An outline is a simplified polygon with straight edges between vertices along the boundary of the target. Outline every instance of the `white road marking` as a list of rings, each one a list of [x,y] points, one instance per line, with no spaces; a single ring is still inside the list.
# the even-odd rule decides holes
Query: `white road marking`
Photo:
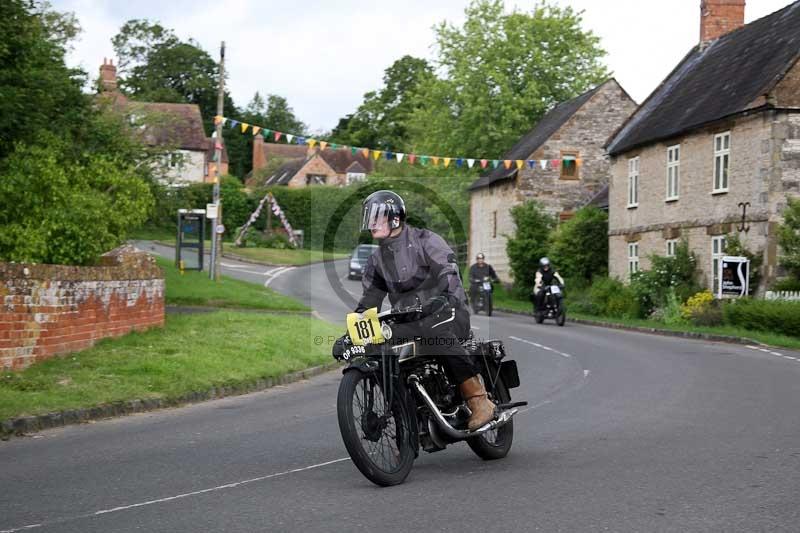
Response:
[[[584,369],[584,377],[588,377],[588,376],[590,373],[591,372],[587,369]]]
[[[190,492],[143,502],[101,510],[64,519],[56,520],[9,529],[0,530],[0,533],[12,533],[56,523],[62,523],[79,519],[88,518],[140,507],[177,500],[197,495],[238,487],[243,485],[313,469],[348,460],[351,457],[345,457],[330,461],[267,475]]]
[[[784,355],[781,353],[757,346],[751,345],[746,345],[746,347],[750,349],[759,351],[775,356],[794,361],[800,362],[800,358],[795,357],[786,355]]]
[[[278,276],[294,269],[296,267],[279,267],[281,268],[274,269],[264,274],[270,276],[265,282],[263,286],[268,287],[271,282],[275,280]]]
[[[569,354],[559,351],[547,346],[531,341],[514,336],[510,336],[511,339],[534,346],[547,351],[551,351],[565,357],[570,358],[573,356]]]

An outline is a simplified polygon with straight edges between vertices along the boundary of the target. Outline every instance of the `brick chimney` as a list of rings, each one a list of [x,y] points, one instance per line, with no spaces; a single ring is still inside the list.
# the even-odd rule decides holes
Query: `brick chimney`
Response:
[[[261,133],[259,133],[254,137],[253,144],[253,148],[252,169],[254,172],[266,166],[266,159],[265,154],[263,149],[264,143],[264,139]]]
[[[113,60],[111,60],[104,58],[103,63],[100,67],[100,76],[101,92],[114,92],[118,89],[116,73],[116,66],[113,65]]]
[[[700,5],[701,16],[700,17],[700,41],[701,45],[706,44],[744,25],[745,0],[701,0]]]

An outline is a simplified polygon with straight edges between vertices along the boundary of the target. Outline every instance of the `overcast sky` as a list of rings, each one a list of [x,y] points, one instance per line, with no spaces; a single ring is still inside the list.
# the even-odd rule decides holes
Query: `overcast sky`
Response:
[[[331,130],[342,116],[354,111],[367,91],[380,89],[383,72],[393,61],[407,54],[432,60],[433,25],[444,20],[460,25],[469,0],[310,0],[291,2],[284,0],[139,0],[128,2],[117,0],[52,0],[56,10],[75,12],[84,30],[67,61],[73,66],[80,66],[95,77],[104,57],[113,57],[111,38],[127,19],[146,18],[173,29],[181,39],[193,38],[215,58],[219,56],[219,42],[225,40],[229,90],[238,106],[244,107],[256,92],[286,96],[296,115],[314,131]],[[584,11],[584,27],[598,35],[608,54],[605,61],[617,79],[639,104],[699,39],[699,0],[554,0],[558,4]],[[791,3],[787,0],[747,0],[746,22],[758,19]],[[529,12],[536,1],[506,0],[506,6]]]

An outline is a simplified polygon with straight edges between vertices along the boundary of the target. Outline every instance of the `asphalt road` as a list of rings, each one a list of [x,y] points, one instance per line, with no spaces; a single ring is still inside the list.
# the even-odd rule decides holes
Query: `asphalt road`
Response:
[[[36,531],[104,532],[113,531],[511,531],[800,531],[800,354],[574,325],[533,324],[531,318],[499,314],[472,318],[476,336],[502,338],[519,366],[523,386],[513,391],[514,399],[528,399],[530,406],[516,417],[514,445],[507,459],[483,463],[462,443],[435,454],[421,454],[405,485],[381,490],[363,478],[346,455],[334,416],[338,371],[296,384],[246,396],[50,431],[0,444],[0,531],[38,525]],[[336,262],[337,274],[327,275],[321,264],[281,271],[225,260],[224,273],[259,282],[308,302],[326,319],[340,322],[350,303],[330,288],[330,279],[339,279],[346,294],[358,295],[359,283],[344,279],[345,262]]]

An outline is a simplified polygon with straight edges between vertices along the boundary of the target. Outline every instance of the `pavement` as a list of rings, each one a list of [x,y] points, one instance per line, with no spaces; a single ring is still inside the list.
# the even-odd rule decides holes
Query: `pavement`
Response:
[[[0,444],[0,531],[63,531],[67,532],[190,531],[554,531],[799,531],[800,510],[800,354],[790,351],[658,336],[568,323],[563,329],[549,321],[537,326],[530,317],[500,313],[472,317],[476,336],[504,339],[511,357],[518,361],[522,384],[511,396],[530,403],[515,419],[514,445],[505,460],[482,462],[462,442],[436,454],[421,454],[405,484],[382,490],[364,479],[349,459],[340,438],[334,407],[340,372],[248,395],[54,430]],[[305,301],[324,319],[340,323],[361,286],[346,279],[346,260],[270,273],[270,268],[223,260],[223,273],[260,283]]]

